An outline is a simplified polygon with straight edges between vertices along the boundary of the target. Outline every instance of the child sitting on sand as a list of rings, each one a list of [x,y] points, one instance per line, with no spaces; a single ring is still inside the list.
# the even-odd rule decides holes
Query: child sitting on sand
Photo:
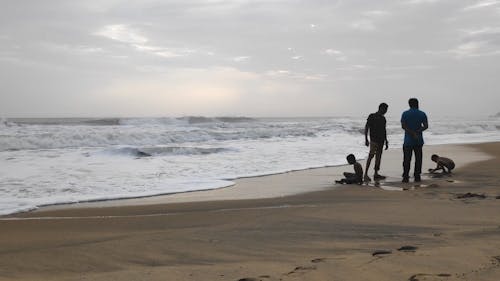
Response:
[[[349,154],[346,158],[348,163],[353,166],[355,173],[344,172],[344,176],[345,178],[340,180],[336,180],[336,183],[343,184],[362,184],[363,170],[362,165],[357,162],[355,157],[353,154]]]
[[[437,164],[436,168],[427,170],[431,173],[434,173],[439,170],[442,170],[442,173],[446,174],[451,172],[455,167],[455,165],[454,161],[450,159],[445,157],[441,157],[436,154],[431,155],[431,160],[437,163]]]

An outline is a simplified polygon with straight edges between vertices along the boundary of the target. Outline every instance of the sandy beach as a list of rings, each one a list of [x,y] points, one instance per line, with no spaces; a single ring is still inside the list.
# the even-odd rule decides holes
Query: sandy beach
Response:
[[[500,0],[281,1],[203,0],[150,0],[144,1],[88,0],[84,1],[2,1],[0,12],[0,211],[0,281],[464,281],[500,281],[500,78]],[[453,173],[434,174],[438,164],[453,167]],[[372,164],[367,174],[363,173],[368,162]]]
[[[421,184],[400,184],[401,151],[397,149],[385,152],[381,172],[390,177],[378,187],[371,185],[338,186],[331,183],[343,172],[352,170],[348,166],[314,169],[269,176],[237,180],[234,186],[218,190],[136,199],[45,207],[35,211],[0,218],[0,280],[271,280],[500,280],[500,173],[500,142],[468,145],[425,146],[423,169],[434,167],[429,155],[436,152],[453,158],[459,166],[452,177],[430,178],[426,176]]]

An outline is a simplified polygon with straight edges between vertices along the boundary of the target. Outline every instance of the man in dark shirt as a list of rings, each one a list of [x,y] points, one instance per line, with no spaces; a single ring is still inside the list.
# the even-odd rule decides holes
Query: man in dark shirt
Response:
[[[405,132],[403,148],[404,155],[403,168],[403,182],[409,182],[409,173],[412,155],[415,154],[414,181],[418,182],[422,181],[420,176],[422,165],[422,149],[424,142],[422,132],[428,128],[428,121],[425,112],[419,110],[419,101],[415,98],[410,98],[409,103],[410,109],[402,113],[401,124]]]
[[[384,116],[388,109],[388,105],[385,103],[381,103],[377,112],[370,114],[367,120],[365,127],[365,144],[370,147],[369,154],[366,163],[364,178],[365,181],[372,181],[368,175],[368,171],[373,157],[375,157],[374,180],[385,179],[385,176],[380,175],[378,172],[380,168],[381,160],[382,153],[384,144],[385,142],[385,149],[388,150],[388,143],[386,129],[386,120]],[[370,141],[368,138],[368,131],[370,136]]]

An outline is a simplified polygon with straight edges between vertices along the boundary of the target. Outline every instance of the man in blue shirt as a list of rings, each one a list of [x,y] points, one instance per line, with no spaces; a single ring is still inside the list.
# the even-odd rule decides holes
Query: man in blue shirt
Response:
[[[422,165],[422,147],[424,143],[422,132],[428,128],[428,121],[425,112],[419,110],[419,101],[415,98],[411,98],[408,103],[409,103],[410,109],[402,113],[401,124],[405,132],[403,148],[404,155],[403,168],[404,169],[402,182],[409,182],[409,174],[412,154],[415,154],[414,178],[415,182],[421,182],[421,177],[420,177]]]

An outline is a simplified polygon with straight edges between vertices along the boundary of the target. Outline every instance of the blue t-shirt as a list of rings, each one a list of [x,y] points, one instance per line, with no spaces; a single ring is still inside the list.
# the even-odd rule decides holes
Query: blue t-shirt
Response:
[[[406,124],[408,128],[414,131],[418,130],[417,134],[418,136],[416,139],[410,134],[405,131],[404,146],[414,146],[423,145],[424,143],[422,132],[420,130],[425,122],[427,124],[427,118],[426,114],[418,109],[412,108],[402,113],[401,122]]]

